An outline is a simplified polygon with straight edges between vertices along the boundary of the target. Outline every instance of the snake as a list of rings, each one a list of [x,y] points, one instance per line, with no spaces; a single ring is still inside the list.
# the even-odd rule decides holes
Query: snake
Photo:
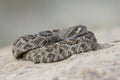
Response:
[[[83,25],[78,25],[76,26],[70,27],[59,29],[48,30],[42,31],[36,34],[30,34],[22,36],[17,39],[13,42],[12,53],[15,59],[29,61],[31,61],[36,64],[39,63],[49,63],[56,62],[64,60],[68,58],[74,54],[85,53],[83,52],[93,51],[97,49],[98,45],[97,40],[93,32],[87,30],[87,27]]]

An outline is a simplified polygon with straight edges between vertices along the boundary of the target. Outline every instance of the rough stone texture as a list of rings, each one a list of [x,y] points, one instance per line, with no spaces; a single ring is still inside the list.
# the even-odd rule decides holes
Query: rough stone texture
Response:
[[[6,48],[0,49],[0,80],[120,80],[120,41],[116,41],[113,43],[114,42],[107,44],[109,45],[100,45],[103,46],[102,49],[100,49],[96,51],[87,52],[87,53],[76,54],[67,59],[60,62],[51,63],[47,63],[35,64],[29,61],[16,61],[13,57],[11,51],[11,46]]]

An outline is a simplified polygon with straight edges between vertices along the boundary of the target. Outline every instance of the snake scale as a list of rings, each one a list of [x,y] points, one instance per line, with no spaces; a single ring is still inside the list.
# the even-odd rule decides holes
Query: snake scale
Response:
[[[13,56],[17,59],[19,59],[31,61],[35,63],[47,63],[60,61],[66,59],[70,57],[71,55],[80,53],[85,52],[91,51],[92,50],[96,50],[96,49],[98,45],[96,38],[93,33],[87,30],[86,26],[81,25],[77,25],[77,26],[65,28],[63,29],[58,29],[42,31],[37,34],[27,35],[20,37],[14,41],[12,50]]]

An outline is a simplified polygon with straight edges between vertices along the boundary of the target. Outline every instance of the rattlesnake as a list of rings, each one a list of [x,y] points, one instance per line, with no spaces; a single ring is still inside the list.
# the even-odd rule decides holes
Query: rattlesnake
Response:
[[[17,59],[19,59],[31,61],[35,63],[44,63],[55,62],[63,60],[69,57],[74,54],[85,52],[89,51],[94,50],[97,48],[98,44],[96,38],[92,32],[88,31],[87,32],[86,26],[80,25],[72,27],[62,29],[48,30],[40,32],[37,34],[27,35],[20,37],[16,40],[14,41],[12,50],[13,54],[13,56]]]

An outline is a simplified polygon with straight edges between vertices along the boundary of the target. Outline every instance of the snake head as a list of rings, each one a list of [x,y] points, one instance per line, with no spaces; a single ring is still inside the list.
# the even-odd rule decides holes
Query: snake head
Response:
[[[70,28],[69,29],[69,30],[67,34],[66,35],[65,39],[76,39],[76,36],[80,35],[78,36],[86,34],[88,32],[86,26],[82,25],[78,25]]]

